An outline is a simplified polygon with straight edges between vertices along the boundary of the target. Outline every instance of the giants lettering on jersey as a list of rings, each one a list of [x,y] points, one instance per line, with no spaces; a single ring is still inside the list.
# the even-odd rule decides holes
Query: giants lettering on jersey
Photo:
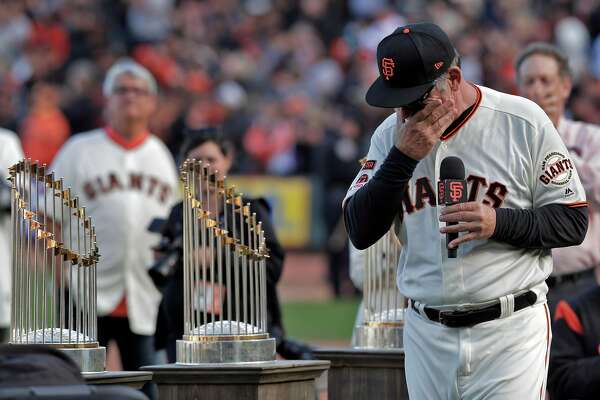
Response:
[[[466,180],[469,191],[468,201],[476,201],[479,197],[479,193],[485,189],[484,197],[482,202],[494,208],[499,208],[502,204],[508,192],[506,185],[499,182],[493,182],[489,185],[486,178],[474,175],[469,175]],[[407,187],[402,199],[403,207],[403,211],[409,214],[415,211],[422,209],[427,202],[432,207],[437,206],[437,197],[435,187],[427,177],[420,177],[415,182],[415,198],[413,203],[410,187]]]
[[[573,175],[573,165],[570,159],[563,154],[558,152],[551,152],[545,156],[544,160],[541,167],[543,172],[539,178],[542,183],[546,185],[551,184],[558,186],[562,186],[568,183],[571,179]]]
[[[110,193],[116,191],[137,191],[145,193],[148,197],[156,196],[161,204],[165,204],[171,193],[171,189],[168,184],[153,176],[140,173],[130,173],[126,182],[121,181],[116,173],[111,172],[106,176],[97,176],[92,180],[84,182],[84,190],[89,200],[94,200],[97,195]]]

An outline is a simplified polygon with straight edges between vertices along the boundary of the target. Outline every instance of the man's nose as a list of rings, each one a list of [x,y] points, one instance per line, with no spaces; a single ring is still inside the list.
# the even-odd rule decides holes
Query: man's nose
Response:
[[[539,80],[535,80],[529,87],[529,91],[532,97],[536,99],[542,99],[547,95],[548,91],[547,87],[541,82]]]

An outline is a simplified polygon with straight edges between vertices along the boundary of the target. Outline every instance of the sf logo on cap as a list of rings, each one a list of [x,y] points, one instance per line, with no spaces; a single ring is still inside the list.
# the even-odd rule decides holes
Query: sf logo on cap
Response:
[[[388,79],[394,75],[394,70],[392,69],[396,66],[392,58],[383,57],[381,61],[382,69],[382,73],[384,76],[387,81]]]

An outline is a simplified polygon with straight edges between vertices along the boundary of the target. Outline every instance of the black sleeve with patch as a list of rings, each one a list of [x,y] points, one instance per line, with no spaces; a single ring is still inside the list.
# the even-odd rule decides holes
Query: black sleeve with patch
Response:
[[[359,249],[364,249],[370,246],[382,237],[390,227],[395,217],[399,213],[404,192],[418,162],[409,157],[393,146],[380,168],[369,182],[347,200],[344,209],[344,218],[348,234],[353,245]]]
[[[548,248],[566,247],[580,244],[584,239],[587,231],[588,219],[588,207],[571,208],[567,205],[555,204],[550,204],[536,209],[518,209],[500,208],[496,209],[496,227],[491,239],[507,243],[522,248]]]

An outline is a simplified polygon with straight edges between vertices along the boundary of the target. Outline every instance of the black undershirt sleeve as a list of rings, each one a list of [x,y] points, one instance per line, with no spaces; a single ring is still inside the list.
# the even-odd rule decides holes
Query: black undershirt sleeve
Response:
[[[347,200],[344,209],[344,219],[350,240],[357,249],[364,249],[372,245],[387,232],[395,217],[402,208],[401,202],[408,183],[418,162],[405,155],[394,146],[379,169],[368,183]],[[535,209],[518,209],[500,208],[496,209],[496,227],[491,239],[523,248],[549,248],[566,247],[580,244],[584,239],[587,231],[588,217],[588,207],[571,208],[560,204],[551,204]]]
[[[571,208],[566,205],[556,204],[551,204],[535,209],[518,209],[500,208],[496,209],[496,227],[491,239],[507,243],[522,248],[549,248],[566,247],[580,244],[584,239],[587,231],[588,221],[588,207]]]
[[[357,249],[364,249],[370,246],[385,234],[390,227],[395,217],[401,209],[401,202],[408,183],[418,162],[409,157],[393,146],[380,168],[369,182],[347,200],[343,210],[346,227],[350,240]]]

